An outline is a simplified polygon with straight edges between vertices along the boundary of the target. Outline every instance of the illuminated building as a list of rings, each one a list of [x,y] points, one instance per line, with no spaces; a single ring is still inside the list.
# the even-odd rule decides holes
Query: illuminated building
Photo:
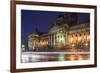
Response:
[[[29,50],[33,51],[32,50],[38,51],[38,48],[42,47],[46,47],[48,44],[48,34],[44,33],[46,34],[42,33],[39,33],[38,30],[37,28],[34,33],[30,34],[28,37],[28,46]]]
[[[49,44],[47,44],[55,48],[59,48],[61,49],[66,48],[64,49],[71,48],[77,48],[77,50],[81,50],[79,49],[86,51],[86,50],[89,51],[90,43],[90,27],[89,29],[90,25],[89,27],[89,22],[85,22],[81,24],[78,24],[77,21],[77,14],[68,14],[70,15],[65,16],[67,15],[60,15],[57,20],[57,23],[52,26],[49,31]],[[84,49],[81,49],[82,48]]]
[[[49,36],[49,45],[53,46],[54,47],[62,48],[66,46],[72,47],[70,46],[74,47],[87,46],[89,45],[90,37],[89,39],[90,35],[89,30],[90,30],[88,24],[86,23],[87,24],[81,24],[76,26],[70,27],[67,26],[69,25],[65,24],[64,25],[68,25],[66,26],[61,25],[63,26],[60,26],[56,25],[52,28],[50,29]]]
[[[40,45],[39,47],[46,47],[48,44],[48,34],[44,34],[40,36],[40,43],[39,41]]]
[[[28,36],[28,46],[29,50],[33,50],[38,47],[39,38],[38,40],[39,36],[39,35],[35,33],[34,33]]]
[[[75,50],[78,51],[76,50],[81,51],[89,51],[90,45],[90,27],[89,22],[85,22],[80,24],[77,23],[77,14],[69,13],[71,14],[69,14],[65,15],[67,14],[60,15],[57,19],[56,23],[51,27],[49,28],[49,32],[47,33],[45,33],[41,35],[37,34],[39,33],[35,34],[34,33],[30,35],[29,34],[28,43],[29,49],[33,49],[37,47],[39,48],[40,47],[44,47],[49,46],[53,48],[60,49],[70,49],[72,48],[73,50],[71,51]],[[75,49],[73,49],[74,47]]]

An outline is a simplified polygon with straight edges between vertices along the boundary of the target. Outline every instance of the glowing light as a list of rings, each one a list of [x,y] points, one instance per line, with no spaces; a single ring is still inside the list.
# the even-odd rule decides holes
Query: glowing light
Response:
[[[64,41],[64,37],[62,37],[62,41]]]
[[[72,48],[73,47],[76,45],[72,44]]]
[[[85,46],[88,46],[88,43],[85,43]]]
[[[22,48],[26,47],[24,46],[26,45],[22,45]]]
[[[63,39],[59,38],[59,42],[61,42],[61,40]]]
[[[48,43],[48,41],[42,41],[39,43],[43,46],[46,46]]]
[[[25,49],[25,45],[22,45],[22,51],[26,50]]]
[[[82,56],[79,55],[78,58],[78,60],[83,60]]]
[[[85,41],[86,37],[84,34],[84,39]]]
[[[72,44],[73,41],[73,38],[70,39]]]
[[[81,41],[82,38],[80,37],[78,37],[78,41]]]
[[[70,58],[71,61],[75,60],[75,56],[73,55],[71,55]]]
[[[87,38],[87,40],[90,40],[90,35],[88,35]]]

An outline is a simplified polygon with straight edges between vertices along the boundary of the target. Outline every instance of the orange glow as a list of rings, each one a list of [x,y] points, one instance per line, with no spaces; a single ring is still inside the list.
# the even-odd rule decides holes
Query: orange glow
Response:
[[[84,41],[86,39],[86,35],[84,35]]]
[[[73,42],[73,38],[71,36],[70,42],[71,40],[71,44]]]
[[[88,35],[87,38],[88,42],[90,39],[90,35]]]
[[[80,42],[82,40],[81,35],[79,38],[78,36],[78,41]]]
[[[76,45],[72,44],[72,48],[73,47]]]
[[[48,43],[48,41],[42,41],[39,43],[43,46],[46,46]]]
[[[88,43],[85,43],[85,46],[88,46]]]
[[[79,55],[78,58],[78,60],[83,60],[82,56]]]
[[[73,55],[71,55],[70,58],[71,61],[75,60],[75,56]]]

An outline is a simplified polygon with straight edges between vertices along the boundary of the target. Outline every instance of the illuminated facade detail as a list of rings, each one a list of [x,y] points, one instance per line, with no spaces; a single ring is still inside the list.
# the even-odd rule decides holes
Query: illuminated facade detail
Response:
[[[85,46],[83,45],[87,46],[86,45],[89,47],[88,45],[90,40],[90,36],[89,31],[90,31],[89,26],[86,26],[89,24],[80,24],[79,26],[78,24],[76,28],[76,26],[74,27],[75,26],[67,28],[62,25],[62,27],[56,29],[52,28],[51,29],[49,33],[50,35],[50,33],[53,34],[57,35],[55,39],[53,38],[51,38],[51,40],[52,44],[48,44],[52,46],[53,42],[54,43],[56,44],[53,45],[57,45],[53,47],[62,48],[67,46],[74,47],[79,47],[80,45],[81,48]],[[57,25],[53,26],[56,27],[56,26]],[[65,30],[68,29],[70,30]],[[58,42],[56,43],[54,42]],[[53,40],[55,41],[52,41]]]
[[[52,44],[54,48],[61,48],[65,46],[66,45],[66,41],[67,37],[66,38],[67,33],[66,32],[66,28],[61,26],[55,25],[54,24],[54,28],[53,26],[49,31],[49,35],[53,38],[49,38],[51,39],[50,43],[51,41],[52,43],[48,45],[52,46]]]
[[[29,50],[33,50],[38,51],[38,48],[41,47],[46,47],[48,44],[48,35],[46,34],[41,35],[37,32],[38,33],[33,33],[28,36],[28,46]]]
[[[34,34],[29,35],[28,38],[28,46],[29,50],[33,50],[39,46],[38,44],[39,40],[38,38],[39,38],[38,34],[32,33]]]

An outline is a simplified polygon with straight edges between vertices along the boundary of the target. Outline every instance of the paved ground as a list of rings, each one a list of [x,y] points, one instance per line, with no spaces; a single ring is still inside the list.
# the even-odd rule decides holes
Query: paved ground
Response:
[[[88,60],[90,55],[88,54],[74,54],[60,53],[51,53],[53,52],[49,53],[44,53],[34,52],[36,53],[32,52],[30,52],[26,53],[28,52],[23,52],[22,54],[22,58],[21,59],[22,63],[26,63],[35,62],[42,62],[55,61],[65,61],[78,60]]]
[[[71,49],[67,48],[59,48],[61,49],[57,48],[49,48],[45,47],[47,48],[36,48],[35,50],[31,50],[29,51],[40,52],[88,52],[90,50],[86,49],[82,49],[72,48]]]

